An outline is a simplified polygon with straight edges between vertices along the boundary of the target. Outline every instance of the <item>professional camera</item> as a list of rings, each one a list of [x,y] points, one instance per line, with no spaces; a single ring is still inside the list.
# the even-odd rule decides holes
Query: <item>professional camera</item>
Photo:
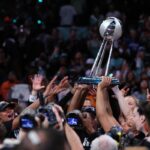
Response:
[[[69,112],[66,117],[66,120],[68,124],[76,130],[81,130],[83,128],[82,123],[80,116],[81,112],[78,110],[74,110],[70,112]]]
[[[42,114],[43,115],[45,116],[43,117],[47,117],[49,124],[49,126],[53,126],[57,124],[58,122],[55,114],[52,109],[53,105],[51,104],[49,105],[43,106],[38,109],[38,113]]]

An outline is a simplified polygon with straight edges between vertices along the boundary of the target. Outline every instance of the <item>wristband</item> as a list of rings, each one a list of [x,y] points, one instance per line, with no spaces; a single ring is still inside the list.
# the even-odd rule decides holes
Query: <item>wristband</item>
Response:
[[[37,96],[31,95],[29,97],[29,102],[34,102],[37,98]]]

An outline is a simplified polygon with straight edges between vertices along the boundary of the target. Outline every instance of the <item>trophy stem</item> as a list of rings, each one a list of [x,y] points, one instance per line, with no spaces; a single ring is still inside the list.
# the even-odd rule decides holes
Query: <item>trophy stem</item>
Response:
[[[111,45],[111,46],[109,54],[107,63],[105,72],[105,76],[107,76],[109,68],[110,61],[112,53],[113,47],[113,39]]]
[[[104,56],[106,47],[108,41],[106,40],[102,53],[99,59],[99,61],[96,71],[95,75],[97,76],[99,72],[99,70],[101,66]]]
[[[106,41],[105,38],[104,38],[100,47],[96,58],[93,65],[90,73],[90,77],[94,75],[93,74],[95,75],[95,69],[98,62],[99,58],[100,57],[103,50],[103,48],[105,44]]]

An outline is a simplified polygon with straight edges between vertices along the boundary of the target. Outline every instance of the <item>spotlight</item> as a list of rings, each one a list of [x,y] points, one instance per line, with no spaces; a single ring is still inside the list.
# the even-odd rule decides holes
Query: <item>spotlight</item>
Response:
[[[42,22],[39,18],[37,21],[37,24],[41,25],[42,23]]]
[[[43,0],[38,0],[38,3],[43,3]]]
[[[17,19],[14,18],[12,21],[14,24],[17,22]]]

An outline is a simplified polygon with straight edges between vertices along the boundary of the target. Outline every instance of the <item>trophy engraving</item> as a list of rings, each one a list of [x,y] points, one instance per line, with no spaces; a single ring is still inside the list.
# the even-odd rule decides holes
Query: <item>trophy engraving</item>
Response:
[[[111,57],[113,48],[114,41],[118,39],[119,39],[122,34],[122,28],[120,20],[114,17],[108,17],[107,19],[103,21],[99,28],[100,35],[103,37],[103,40],[99,49],[93,65],[91,70],[90,75],[89,77],[81,77],[78,79],[78,83],[85,84],[95,84],[95,85],[102,81],[101,79],[98,75],[99,71],[101,68],[101,67],[105,53],[106,47],[108,44],[108,43],[110,44],[110,48],[107,63],[106,62],[105,76],[109,75],[108,74],[108,73],[110,62]],[[119,80],[113,77],[112,80],[112,84],[115,85],[115,84],[119,84]]]

